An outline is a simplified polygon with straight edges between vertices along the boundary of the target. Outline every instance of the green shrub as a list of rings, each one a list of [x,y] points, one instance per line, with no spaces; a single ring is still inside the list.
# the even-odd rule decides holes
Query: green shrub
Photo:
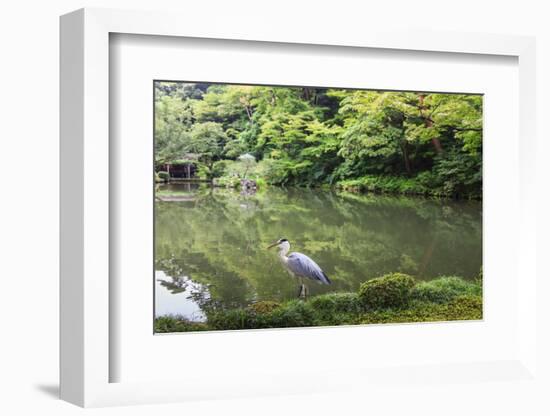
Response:
[[[450,197],[464,197],[476,199],[481,198],[482,188],[481,189],[482,176],[481,163],[482,165],[481,153],[472,154],[463,148],[452,148],[445,152],[435,157],[432,172],[442,184],[441,188],[444,195]]]
[[[208,315],[208,324],[214,329],[224,330],[243,329],[272,328],[316,326],[316,317],[313,308],[305,302],[299,300],[295,300],[276,307],[272,303],[269,308],[265,302],[261,307],[253,307],[213,312]]]
[[[271,313],[258,316],[258,323],[263,327],[275,328],[284,327],[297,327],[312,326],[316,325],[316,318],[314,310],[308,302],[304,302],[300,300],[288,301],[283,307],[281,307],[273,310]]]
[[[167,181],[169,181],[170,177],[169,173],[165,171],[159,171],[157,174],[160,179],[166,182]]]
[[[268,183],[272,185],[286,185],[292,182],[293,178],[293,164],[290,160],[270,159],[263,159],[260,170]]]
[[[181,316],[168,315],[156,318],[154,324],[154,328],[156,333],[184,332],[194,331],[204,331],[210,329],[206,323],[192,322]]]
[[[364,308],[368,310],[376,309],[395,308],[406,306],[409,300],[411,290],[415,284],[414,278],[408,275],[400,273],[392,273],[381,277],[370,280],[361,284],[359,291],[359,301]]]
[[[361,181],[357,180],[344,180],[337,183],[336,184],[336,188],[344,191],[351,192],[360,192],[365,190],[363,186],[362,185]]]
[[[451,319],[451,316],[460,317],[455,319],[466,320],[482,319],[483,301],[482,296],[478,295],[464,295],[456,298],[447,304],[448,319]]]
[[[359,296],[355,293],[332,293],[330,294],[319,295],[310,299],[309,303],[315,311],[324,315],[329,315],[337,313],[358,313],[361,309],[359,301]]]
[[[414,178],[409,178],[397,176],[382,176],[368,175],[356,179],[346,180],[337,183],[337,187],[346,191],[357,192],[389,193],[396,194],[427,194],[427,188]]]
[[[242,329],[257,328],[256,323],[255,314],[253,310],[238,308],[240,309],[222,310],[208,313],[208,323],[211,328],[217,330],[231,330]]]
[[[482,319],[482,299],[480,296],[468,295],[458,297],[446,304],[428,303],[413,303],[406,309],[401,309],[373,311],[366,313],[362,318],[360,323],[364,324],[397,323],[422,322],[447,321],[462,320],[478,320]]]
[[[423,171],[416,175],[415,179],[418,184],[423,187],[427,189],[432,189],[437,188],[441,186],[441,184],[439,180],[436,175],[435,175],[430,171]]]
[[[227,168],[227,162],[223,160],[214,163],[212,168],[210,172],[210,177],[213,178],[218,178],[224,176],[226,172]]]
[[[231,309],[205,309],[208,319],[206,323],[191,322],[180,316],[168,316],[160,317],[155,320],[155,332],[178,332],[212,330],[227,330],[302,327],[326,325],[342,325],[384,323],[420,322],[482,319],[482,304],[481,287],[478,283],[465,281],[457,277],[443,277],[430,281],[416,283],[413,277],[400,273],[393,273],[362,283],[358,293],[331,293],[314,296],[304,301],[296,299],[282,302],[270,301],[258,301],[246,307]]]
[[[258,314],[267,313],[271,312],[275,309],[280,307],[282,305],[278,302],[272,301],[259,301],[249,306],[249,308],[253,311]]]
[[[410,177],[386,175],[368,175],[353,179],[349,179],[341,180],[336,183],[336,188],[348,192],[365,192],[395,194],[414,195],[427,195],[435,197],[463,197],[477,199],[481,197],[479,189],[479,184],[475,183],[471,186],[467,187],[463,187],[459,184],[452,182],[452,178],[445,181],[437,174],[430,171],[424,171],[414,177]]]
[[[260,177],[257,177],[254,179],[256,183],[257,189],[264,189],[267,185],[267,183],[265,179]]]
[[[359,293],[336,293],[314,296],[306,301],[292,300],[280,303],[273,301],[259,301],[247,307],[227,310],[206,310],[208,318],[207,323],[191,322],[182,317],[174,316],[159,317],[155,321],[155,332],[179,332],[213,330],[227,330],[301,327],[328,325],[422,322],[482,319],[482,303],[481,288],[477,284],[463,281],[455,277],[445,277],[429,282],[422,282],[416,285],[412,277],[404,274],[394,273],[370,280],[362,284]]]
[[[461,295],[481,295],[481,287],[477,284],[473,282],[469,282],[457,277],[442,277],[437,279],[418,283],[411,291],[410,295],[411,299],[423,302],[446,303]]]
[[[358,319],[363,311],[356,293],[333,293],[329,294],[319,295],[311,298],[308,302],[314,310],[317,325],[337,325],[358,323]]]

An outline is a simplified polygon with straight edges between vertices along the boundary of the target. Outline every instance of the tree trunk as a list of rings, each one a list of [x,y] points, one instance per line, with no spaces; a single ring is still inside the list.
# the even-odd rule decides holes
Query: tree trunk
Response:
[[[432,144],[434,145],[434,149],[435,147],[437,153],[439,154],[443,153],[443,149],[440,140],[437,138],[432,138]]]
[[[430,128],[433,126],[433,121],[426,113],[427,108],[424,103],[425,94],[418,94],[420,114],[424,121],[425,127]],[[439,154],[443,153],[443,148],[440,139],[434,136],[431,141],[437,153]]]

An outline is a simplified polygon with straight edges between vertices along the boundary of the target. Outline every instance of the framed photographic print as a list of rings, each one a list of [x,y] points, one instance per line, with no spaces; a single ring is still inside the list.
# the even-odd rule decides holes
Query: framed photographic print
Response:
[[[478,320],[482,318],[482,235],[481,231],[483,96],[479,94],[457,94],[329,88],[221,84],[205,82],[154,81],[155,119],[155,332],[175,332],[458,320]]]
[[[419,382],[428,393],[433,384],[461,382],[498,394],[484,383],[536,381],[536,317],[534,256],[536,252],[530,181],[535,158],[527,140],[533,140],[534,48],[531,38],[474,34],[440,34],[351,31],[326,39],[322,32],[282,34],[266,25],[265,31],[236,36],[223,24],[211,30],[194,23],[183,27],[177,15],[88,9],[61,17],[62,120],[61,125],[61,241],[61,396],[81,406],[148,403],[202,399],[380,389],[389,383],[399,390]]]

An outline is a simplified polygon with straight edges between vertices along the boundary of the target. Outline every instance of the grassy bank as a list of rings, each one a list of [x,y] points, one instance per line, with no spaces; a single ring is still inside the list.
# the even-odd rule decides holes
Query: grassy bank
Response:
[[[479,190],[462,191],[450,190],[443,186],[435,186],[425,183],[423,178],[420,174],[418,177],[374,176],[366,176],[359,178],[339,181],[332,185],[322,183],[314,185],[310,184],[306,187],[331,189],[359,194],[368,193],[395,195],[421,196],[425,197],[481,200],[481,195]],[[225,188],[241,190],[241,178],[236,176],[223,176],[215,178],[210,181],[203,179],[200,181],[212,184],[215,187]],[[257,189],[264,189],[269,186],[281,186],[276,184],[271,184],[268,179],[256,176],[252,178],[256,184]],[[158,178],[157,183],[167,183],[172,182],[177,184],[179,181],[166,181]]]
[[[439,183],[428,173],[423,173],[413,177],[389,176],[372,175],[364,176],[359,178],[340,181],[336,183],[336,188],[344,191],[360,193],[369,193],[411,195],[425,196],[441,198],[472,199],[481,199],[481,190],[476,187],[471,187],[463,189],[457,189],[461,187],[453,183],[450,187],[448,183]]]
[[[195,323],[178,316],[168,316],[160,317],[155,320],[155,331],[160,333],[217,330],[299,327],[338,325],[469,320],[482,320],[482,297],[481,280],[469,282],[457,277],[444,277],[427,282],[419,281],[405,274],[395,273],[364,282],[356,293],[338,293],[315,296],[305,301],[299,300],[292,300],[284,302],[263,301],[252,304],[248,307],[228,310],[218,310],[214,309],[205,311],[208,319],[206,323]]]
[[[479,183],[461,176],[453,175],[449,177],[443,177],[430,171],[425,171],[412,175],[407,176],[394,174],[371,174],[345,179],[332,178],[331,180],[322,180],[318,178],[308,178],[291,180],[285,176],[288,172],[280,167],[276,161],[267,159],[247,165],[242,162],[233,160],[221,160],[216,162],[211,170],[199,169],[196,180],[209,182],[216,187],[228,188],[240,190],[241,180],[245,178],[252,180],[256,183],[258,189],[263,189],[268,186],[309,187],[333,188],[337,190],[358,193],[370,193],[400,195],[411,195],[441,198],[470,199],[481,199],[481,187]],[[155,179],[157,183],[179,182],[171,178],[167,172],[158,172]]]

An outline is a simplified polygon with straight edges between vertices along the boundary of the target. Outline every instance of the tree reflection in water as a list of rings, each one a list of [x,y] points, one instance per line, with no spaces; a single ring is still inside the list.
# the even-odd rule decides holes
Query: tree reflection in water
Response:
[[[257,300],[284,300],[295,298],[296,283],[283,269],[273,253],[265,250],[267,244],[282,236],[293,242],[293,249],[305,253],[315,259],[333,281],[331,286],[311,285],[311,294],[356,290],[361,282],[386,273],[399,271],[409,273],[421,279],[429,279],[444,275],[454,275],[472,280],[480,270],[482,254],[481,204],[477,202],[440,201],[416,198],[345,194],[321,190],[269,188],[258,192],[241,194],[237,191],[204,187],[182,190],[189,198],[169,202],[159,201],[155,202],[155,269],[167,275],[162,287],[174,294],[185,293],[185,298],[198,304],[202,310],[245,306]],[[171,184],[167,190],[177,196],[178,186]]]

